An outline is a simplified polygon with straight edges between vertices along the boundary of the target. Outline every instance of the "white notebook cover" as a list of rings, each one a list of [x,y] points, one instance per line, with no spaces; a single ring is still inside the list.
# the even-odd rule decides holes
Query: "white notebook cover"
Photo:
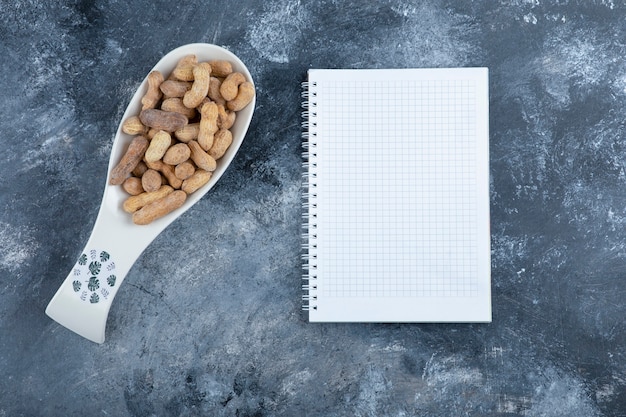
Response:
[[[305,168],[304,233],[304,299],[310,322],[491,322],[489,190],[488,68],[453,68],[449,69],[325,70],[308,70],[308,81],[303,85]]]

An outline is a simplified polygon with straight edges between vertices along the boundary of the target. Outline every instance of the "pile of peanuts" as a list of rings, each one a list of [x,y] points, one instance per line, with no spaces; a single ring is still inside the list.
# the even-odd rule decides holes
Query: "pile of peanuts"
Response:
[[[152,71],[147,78],[148,89],[141,101],[142,109],[138,116],[133,116],[123,121],[122,132],[134,136],[125,154],[111,172],[109,184],[120,185],[130,195],[123,204],[123,209],[132,215],[133,223],[140,225],[148,224],[182,206],[188,195],[196,191],[208,182],[217,166],[216,161],[222,157],[232,142],[231,128],[236,118],[236,112],[249,105],[255,94],[254,86],[242,73],[233,71],[231,62],[221,60],[198,62],[196,55],[187,55],[181,59],[167,79],[158,71]]]

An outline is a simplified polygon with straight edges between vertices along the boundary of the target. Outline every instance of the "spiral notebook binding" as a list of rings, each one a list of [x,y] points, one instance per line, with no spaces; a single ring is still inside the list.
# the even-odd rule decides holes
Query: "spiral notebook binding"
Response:
[[[316,148],[317,108],[317,97],[316,84],[306,81],[301,84],[302,89],[301,96],[304,100],[300,103],[303,110],[301,113],[302,145],[302,238],[302,252],[302,307],[303,311],[317,310],[317,245],[316,241],[317,237],[317,204],[316,200],[317,196],[317,164],[316,160],[317,154]]]

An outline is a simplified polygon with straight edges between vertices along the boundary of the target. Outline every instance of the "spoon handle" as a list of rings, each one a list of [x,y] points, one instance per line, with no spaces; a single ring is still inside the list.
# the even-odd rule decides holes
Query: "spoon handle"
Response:
[[[120,226],[120,219],[115,219],[116,215],[103,206],[100,211],[89,240],[72,269],[46,308],[46,314],[63,326],[96,343],[104,343],[107,317],[113,300],[124,279],[137,258],[152,239],[138,233],[131,228]]]

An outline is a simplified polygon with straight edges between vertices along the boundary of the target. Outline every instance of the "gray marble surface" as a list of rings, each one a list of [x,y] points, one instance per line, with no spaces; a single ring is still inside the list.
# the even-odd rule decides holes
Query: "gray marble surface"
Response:
[[[623,1],[540,2],[527,0],[458,2],[418,1],[221,1],[192,3],[161,1],[0,1],[1,137],[3,148],[0,176],[0,416],[566,416],[571,417],[626,416],[626,7]],[[300,84],[311,67],[379,68],[485,66],[490,68],[490,144],[493,319],[492,324],[309,324],[300,309]],[[258,90],[257,107],[250,131],[232,167],[211,192],[161,234],[135,263],[112,305],[105,344],[99,346],[68,331],[47,317],[43,311],[86,243],[98,211],[113,136],[129,98],[152,65],[173,47],[192,42],[215,43],[237,53],[252,71]]]

